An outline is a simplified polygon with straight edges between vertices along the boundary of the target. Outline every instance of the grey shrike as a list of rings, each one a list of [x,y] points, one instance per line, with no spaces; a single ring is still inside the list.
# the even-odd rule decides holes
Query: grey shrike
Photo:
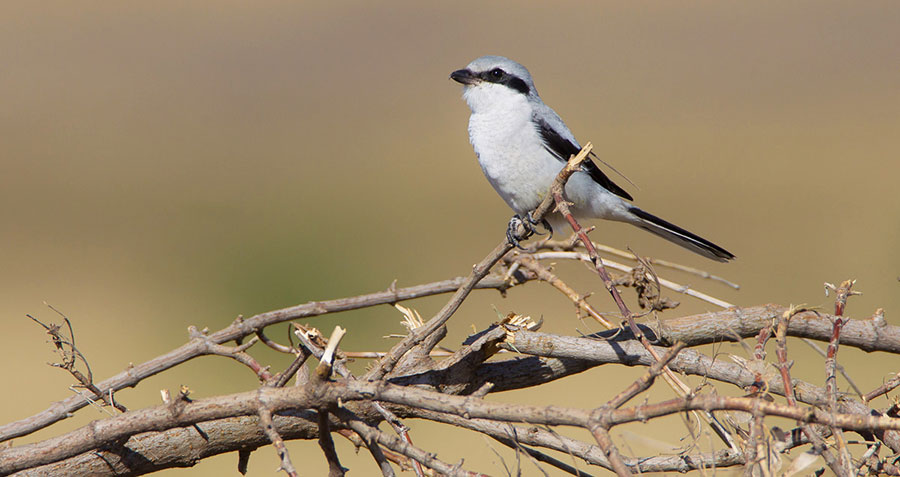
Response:
[[[534,86],[531,76],[525,67],[507,58],[499,56],[483,56],[473,61],[465,68],[452,72],[450,78],[464,85],[463,96],[471,110],[468,128],[469,137],[483,171],[490,183],[517,215],[509,224],[512,230],[518,218],[528,229],[535,225],[529,214],[542,201],[554,179],[570,157],[580,151],[581,146],[555,111],[543,103]],[[630,204],[632,197],[607,177],[591,160],[586,160],[581,171],[571,176],[565,187],[566,197],[574,204],[572,211],[576,218],[597,218],[625,222],[646,230],[705,257],[722,262],[734,259],[733,254],[705,239]],[[565,222],[560,213],[553,213],[548,218],[551,226],[561,229]],[[514,234],[507,233],[512,243],[517,244]]]

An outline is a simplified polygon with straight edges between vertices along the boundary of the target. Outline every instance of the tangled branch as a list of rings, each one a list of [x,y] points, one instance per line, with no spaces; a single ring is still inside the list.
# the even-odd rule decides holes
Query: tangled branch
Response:
[[[532,252],[511,252],[512,246],[504,239],[464,277],[421,285],[326,301],[318,301],[235,320],[229,327],[211,333],[191,327],[186,344],[95,384],[84,353],[76,348],[71,323],[66,327],[42,323],[62,361],[54,365],[70,372],[84,392],[55,403],[41,413],[0,427],[0,442],[48,428],[92,402],[118,408],[118,414],[31,444],[9,445],[0,451],[0,476],[22,471],[32,475],[138,475],[178,466],[189,466],[209,456],[237,451],[239,470],[246,471],[253,450],[270,444],[276,449],[282,472],[300,476],[284,442],[291,440],[316,440],[332,477],[346,474],[333,439],[340,436],[367,450],[382,476],[393,476],[404,469],[421,475],[486,476],[461,462],[447,462],[413,442],[417,421],[425,420],[458,427],[490,437],[539,466],[549,466],[566,475],[589,475],[582,466],[595,466],[623,475],[651,472],[678,472],[743,466],[746,475],[769,475],[810,465],[827,466],[835,475],[900,474],[891,454],[900,453],[900,423],[894,403],[877,409],[873,403],[899,386],[897,376],[857,399],[838,391],[838,351],[843,347],[900,355],[900,328],[886,324],[882,310],[863,320],[845,315],[853,281],[826,287],[837,296],[834,315],[810,309],[772,305],[737,308],[712,295],[659,276],[653,267],[679,270],[715,284],[731,286],[729,281],[699,270],[637,256],[594,244],[567,209],[563,185],[590,151],[590,144],[562,170],[534,219],[556,210],[567,218],[576,233],[571,240],[538,242]],[[539,323],[514,312],[456,345],[443,345],[451,318],[475,289],[492,289],[504,293],[533,282],[547,283],[573,304],[577,317],[588,316],[606,329],[585,337],[541,333]],[[245,392],[194,400],[186,387],[154,407],[128,410],[114,399],[116,392],[200,356],[218,356],[238,363],[258,377],[260,387]],[[389,304],[451,292],[448,302],[426,321],[410,308],[400,307],[410,331],[388,350],[353,352],[340,349],[345,330],[338,326],[329,338],[300,319]],[[598,403],[592,408],[494,402],[488,394],[540,386],[605,364],[647,368],[635,381],[597,390]],[[625,439],[613,432],[622,425],[680,415],[703,426],[685,429],[690,445],[671,455],[628,456]],[[580,292],[553,269],[551,261],[588,261],[619,310],[613,315],[601,313],[589,300],[591,292]],[[825,342],[824,377],[802,381],[791,375],[788,347],[792,338]],[[662,295],[665,289],[724,308],[715,312],[643,322],[627,305],[631,290],[640,306],[655,316],[678,305]],[[294,357],[289,366],[277,372],[258,360],[254,351],[258,343]],[[747,339],[746,357],[707,355],[698,346]],[[298,343],[280,344],[265,334],[264,328],[291,320]],[[675,393],[671,399],[635,401],[655,385],[661,377]],[[351,356],[376,359],[365,374],[355,377],[345,364]],[[559,426],[587,430],[588,441],[559,435]],[[796,429],[782,430],[771,423],[776,416],[794,423]],[[699,443],[697,430],[717,439],[704,448]],[[766,347],[775,338],[775,358],[769,362]],[[631,266],[611,261],[608,256],[635,261]],[[787,452],[794,450],[806,457],[788,461]]]

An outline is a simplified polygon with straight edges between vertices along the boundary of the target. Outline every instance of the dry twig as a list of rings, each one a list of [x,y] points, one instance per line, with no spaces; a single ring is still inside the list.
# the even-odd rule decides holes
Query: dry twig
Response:
[[[870,320],[854,320],[843,316],[852,281],[832,289],[838,294],[834,315],[772,305],[741,308],[656,276],[649,264],[666,266],[727,284],[725,280],[696,269],[638,257],[635,268],[600,259],[598,249],[568,211],[563,186],[592,148],[589,143],[560,173],[543,203],[532,215],[538,221],[554,207],[568,219],[586,253],[576,249],[576,241],[539,243],[535,253],[506,256],[512,247],[505,239],[463,278],[399,289],[394,285],[379,293],[301,305],[237,320],[214,334],[191,327],[189,343],[95,385],[90,370],[80,378],[73,371],[77,362],[87,363],[75,346],[70,324],[68,337],[46,324],[62,363],[93,394],[110,399],[113,392],[201,355],[220,355],[239,361],[263,383],[255,391],[195,400],[189,398],[186,387],[159,406],[131,411],[37,442],[0,449],[0,475],[23,470],[37,473],[106,475],[150,472],[173,466],[188,466],[207,456],[238,451],[238,469],[246,472],[252,448],[272,444],[287,475],[298,475],[284,442],[291,439],[317,440],[333,477],[346,474],[331,437],[334,431],[369,451],[382,476],[396,476],[392,462],[423,475],[477,476],[484,475],[438,459],[434,453],[413,444],[407,423],[421,419],[458,426],[496,439],[536,465],[547,464],[572,475],[588,475],[545,451],[550,451],[625,475],[650,472],[677,472],[743,466],[747,475],[774,475],[779,469],[781,452],[811,445],[836,475],[859,475],[865,467],[869,473],[900,474],[895,463],[877,456],[881,446],[900,454],[900,423],[895,406],[883,413],[867,407],[870,400],[896,387],[897,377],[858,400],[838,394],[835,380],[838,344],[900,355],[900,328],[888,325],[880,311]],[[611,330],[583,338],[537,333],[539,324],[516,312],[470,337],[452,351],[435,351],[447,334],[448,322],[475,288],[492,288],[504,293],[515,285],[540,279],[566,295],[579,310],[602,322],[603,317],[561,277],[539,260],[589,260],[619,308],[629,330]],[[327,341],[315,328],[297,323],[292,329],[300,344],[279,345],[262,331],[272,324],[454,291],[444,306],[423,324],[413,309],[397,306],[408,318],[409,333],[387,351],[343,352],[338,349],[344,330],[338,326]],[[622,455],[610,434],[618,426],[691,412],[704,416],[731,449],[700,449],[696,433],[680,455],[629,458]],[[499,403],[485,397],[490,393],[540,386],[602,364],[648,367],[639,379],[618,389],[602,387],[603,403],[590,410],[554,405]],[[658,305],[660,286],[728,308],[718,312],[657,321],[655,325],[638,325],[618,290],[624,283],[652,292],[643,297]],[[791,377],[787,342],[790,336],[828,342],[824,388]],[[31,418],[0,427],[0,438],[7,440],[46,427],[85,405],[79,398],[70,398]],[[754,359],[730,363],[692,348],[706,343],[755,338],[755,348],[743,347]],[[295,358],[284,371],[274,374],[250,352],[256,341]],[[677,398],[624,407],[662,375],[677,392]],[[379,357],[362,380],[347,369],[347,357]],[[868,448],[857,463],[852,461],[844,431],[859,432]],[[736,439],[719,424],[713,412],[749,414],[745,422],[732,418]],[[557,425],[589,430],[595,444],[557,434]],[[767,372],[765,345],[775,335],[778,374]],[[784,432],[769,424],[772,416],[798,421],[801,431]],[[724,383],[749,397],[710,393],[708,382]],[[311,376],[304,365],[310,355],[320,360]],[[490,274],[492,267],[503,259],[507,273]],[[626,271],[627,277],[611,277],[605,266]],[[692,388],[681,378],[698,377],[703,384]],[[386,420],[397,436],[377,429]],[[839,455],[835,457],[826,440],[832,438]],[[297,386],[284,386],[296,374]],[[496,359],[516,352],[516,359]]]

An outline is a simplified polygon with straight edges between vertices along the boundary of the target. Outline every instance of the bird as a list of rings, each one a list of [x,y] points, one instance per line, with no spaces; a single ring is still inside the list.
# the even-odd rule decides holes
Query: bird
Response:
[[[484,174],[492,186],[515,213],[509,224],[507,235],[513,245],[519,245],[514,232],[520,223],[533,232],[537,224],[529,213],[542,202],[555,178],[571,156],[580,152],[581,146],[558,114],[543,102],[536,89],[531,74],[524,66],[506,57],[489,55],[476,58],[464,68],[452,72],[449,78],[463,85],[463,98],[471,110],[468,126],[469,139]],[[731,252],[701,237],[633,205],[633,197],[613,181],[591,160],[585,160],[579,170],[569,178],[564,191],[575,219],[602,219],[629,223],[712,260],[726,262],[735,258]],[[552,212],[543,223],[551,231],[565,226],[565,219],[557,212]]]

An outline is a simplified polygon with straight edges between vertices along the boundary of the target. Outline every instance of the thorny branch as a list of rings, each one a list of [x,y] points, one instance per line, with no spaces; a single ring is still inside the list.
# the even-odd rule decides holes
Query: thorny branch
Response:
[[[531,253],[508,254],[512,247],[504,240],[464,277],[416,286],[327,301],[318,301],[237,320],[224,329],[211,333],[191,327],[187,344],[99,383],[75,369],[77,363],[89,370],[86,358],[75,346],[71,323],[66,336],[58,325],[43,325],[62,360],[58,366],[68,370],[92,399],[115,406],[114,393],[199,356],[218,356],[239,363],[260,379],[260,387],[249,392],[192,400],[185,389],[159,406],[129,411],[44,440],[0,449],[0,476],[23,470],[32,475],[137,475],[177,466],[189,466],[208,456],[237,451],[239,470],[246,471],[253,449],[270,444],[277,450],[280,468],[288,475],[299,475],[284,443],[289,440],[317,440],[331,476],[345,475],[331,435],[336,432],[368,450],[382,476],[397,476],[394,465],[425,475],[479,476],[484,474],[438,458],[436,452],[412,444],[417,420],[429,420],[489,436],[542,468],[547,465],[567,475],[589,475],[581,466],[598,466],[621,475],[651,472],[678,472],[744,466],[746,475],[776,475],[788,457],[783,453],[800,448],[818,457],[837,475],[900,474],[890,454],[900,454],[900,423],[896,404],[884,411],[870,407],[873,400],[899,386],[897,376],[858,400],[838,394],[836,379],[838,345],[900,355],[900,328],[888,325],[881,310],[864,320],[844,316],[853,281],[830,287],[837,295],[834,316],[801,307],[762,306],[739,308],[710,295],[657,276],[654,265],[729,286],[734,284],[707,272],[594,244],[568,211],[562,187],[590,150],[590,144],[564,169],[533,217],[538,220],[555,208],[574,226],[575,240],[538,242]],[[572,302],[578,316],[588,315],[608,329],[582,338],[540,333],[536,322],[515,313],[476,333],[452,350],[436,352],[455,313],[473,290],[491,288],[503,293],[532,281],[546,282]],[[306,323],[291,327],[300,344],[279,344],[263,331],[275,324],[446,293],[454,294],[428,321],[411,324],[407,335],[387,351],[346,352],[340,349],[343,327],[327,338]],[[633,382],[590,390],[598,399],[593,409],[551,405],[499,403],[485,397],[490,393],[535,387],[592,369],[605,363],[649,368]],[[683,432],[688,444],[679,452],[661,456],[628,456],[629,442],[615,431],[624,424],[649,421],[693,412],[706,419],[728,445],[704,443],[693,427]],[[658,292],[666,288],[726,309],[711,313],[638,323],[620,291],[632,288],[644,303],[664,299]],[[587,300],[594,289],[578,291],[548,261],[590,261],[628,326],[618,329]],[[791,377],[787,338],[802,338],[828,343],[822,386]],[[44,412],[0,427],[0,442],[41,430],[85,407],[87,399],[75,395],[53,405]],[[751,338],[747,359],[733,363],[695,349],[702,344]],[[254,356],[256,342],[295,357],[289,366],[276,373]],[[674,398],[625,405],[652,387],[660,375],[677,391]],[[372,356],[378,359],[360,380],[351,373],[346,362],[353,356]],[[555,428],[572,427],[588,431],[593,443],[562,435]],[[798,429],[785,432],[772,425],[772,416],[796,421]],[[774,335],[777,359],[768,362],[765,347]],[[637,262],[632,267],[599,257],[601,253]],[[320,360],[310,374],[309,357]],[[849,431],[861,435],[861,442],[847,437]],[[799,458],[791,466],[810,465]]]
[[[93,393],[94,397],[102,401],[104,405],[113,407],[121,412],[126,412],[127,408],[115,400],[112,394],[103,393],[93,382],[93,374],[86,358],[78,349],[75,344],[74,332],[70,319],[51,305],[47,306],[62,317],[68,331],[68,337],[61,331],[62,327],[54,324],[48,325],[30,315],[25,315],[44,328],[50,337],[56,351],[63,360],[59,363],[54,363],[50,366],[64,369],[70,373],[84,388]],[[76,368],[80,361],[86,369],[86,375]]]

